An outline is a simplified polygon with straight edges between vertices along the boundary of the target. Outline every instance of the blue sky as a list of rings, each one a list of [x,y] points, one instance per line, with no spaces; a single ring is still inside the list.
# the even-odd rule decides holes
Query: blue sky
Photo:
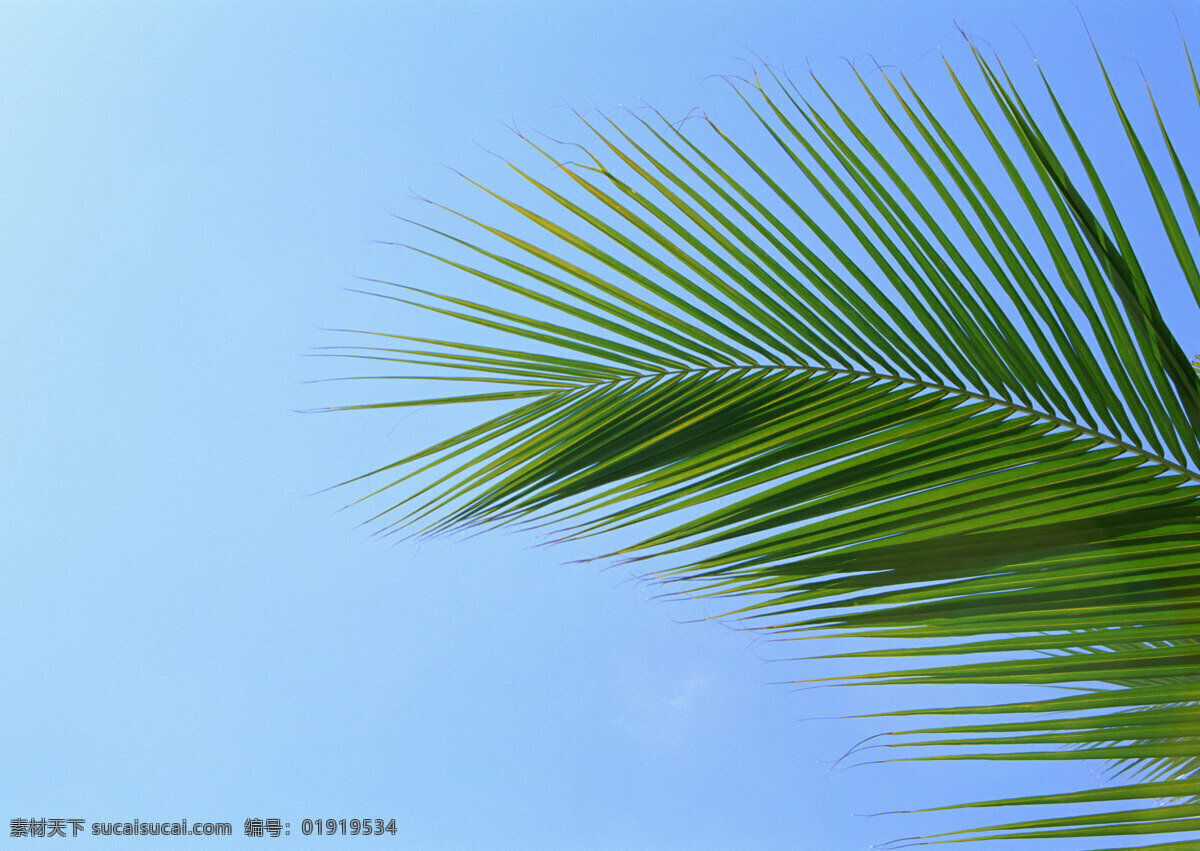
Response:
[[[589,553],[512,533],[418,544],[369,540],[343,492],[313,493],[400,456],[461,422],[462,413],[298,414],[296,410],[362,400],[362,386],[305,383],[353,369],[306,357],[314,347],[341,343],[328,327],[395,328],[413,319],[379,301],[348,293],[360,276],[451,288],[458,283],[383,242],[415,238],[398,218],[424,214],[415,193],[475,214],[489,207],[444,164],[503,188],[513,179],[484,148],[509,153],[521,146],[505,124],[565,139],[580,131],[567,107],[612,114],[647,101],[674,118],[696,106],[746,126],[720,73],[744,73],[755,55],[799,71],[810,65],[839,91],[850,91],[843,56],[869,68],[868,56],[943,88],[939,50],[966,66],[955,21],[1029,75],[1032,65],[1020,29],[1083,126],[1108,126],[1085,32],[1069,2],[579,3],[45,2],[0,4],[0,159],[5,387],[0,668],[8,682],[0,701],[0,807],[3,817],[223,821],[279,817],[297,829],[302,818],[396,818],[397,838],[318,840],[326,844],[402,848],[861,848],[903,835],[973,823],[966,815],[862,818],[860,814],[1087,785],[1099,779],[1089,767],[881,765],[829,772],[830,765],[880,722],[805,720],[871,711],[894,698],[861,690],[802,690],[779,684],[829,670],[781,661],[797,650],[763,643],[714,620],[717,604],[664,602],[621,570],[566,563]],[[1185,137],[1197,137],[1175,19],[1166,3],[1080,2],[1093,36],[1131,98],[1138,94],[1137,60]],[[1176,4],[1184,33],[1200,39],[1196,4]],[[1097,138],[1099,160],[1123,156],[1111,135]],[[206,847],[271,841],[177,840]]]

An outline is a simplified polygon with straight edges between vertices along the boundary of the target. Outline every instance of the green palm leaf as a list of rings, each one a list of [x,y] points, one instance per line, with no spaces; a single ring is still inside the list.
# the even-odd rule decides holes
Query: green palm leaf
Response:
[[[516,218],[504,227],[459,215],[459,231],[426,230],[447,241],[448,251],[419,250],[499,290],[494,305],[402,286],[388,297],[473,327],[477,335],[462,343],[376,333],[347,355],[411,369],[412,376],[482,383],[485,392],[354,407],[500,401],[512,406],[469,430],[355,480],[373,481],[379,529],[433,533],[514,523],[554,529],[561,538],[625,541],[607,556],[647,563],[680,593],[722,596],[744,622],[785,637],[841,636],[877,640],[880,647],[837,657],[939,659],[840,678],[839,684],[1006,684],[1054,686],[1054,696],[1035,702],[926,709],[925,716],[977,716],[973,724],[944,723],[889,736],[892,752],[921,759],[1113,760],[1122,783],[1103,790],[986,802],[977,806],[1110,802],[1123,810],[1022,821],[937,837],[941,841],[999,838],[1137,836],[1200,830],[1200,374],[1167,324],[1109,193],[1047,82],[1048,119],[1037,117],[999,64],[971,50],[982,80],[974,93],[950,70],[963,109],[980,134],[956,136],[902,76],[866,92],[866,115],[856,120],[818,85],[819,104],[775,74],[734,85],[764,135],[737,141],[710,121],[703,142],[660,119],[584,122],[594,141],[580,162],[562,162],[537,146],[561,185],[512,167],[539,201],[536,209],[485,190]],[[1161,119],[1156,127],[1171,168],[1159,173],[1101,64],[1106,90],[1181,273],[1200,307],[1200,282],[1186,232],[1200,223],[1192,184]],[[1188,215],[1176,215],[1173,193],[1183,196]]]

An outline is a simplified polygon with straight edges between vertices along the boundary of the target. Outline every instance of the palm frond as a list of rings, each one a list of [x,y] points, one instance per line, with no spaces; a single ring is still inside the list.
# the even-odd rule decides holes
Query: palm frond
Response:
[[[981,95],[946,66],[977,137],[956,136],[903,76],[867,85],[864,116],[855,119],[817,82],[815,101],[774,71],[733,84],[762,137],[738,140],[712,121],[702,142],[662,119],[580,120],[593,140],[582,162],[563,162],[529,141],[561,185],[511,166],[540,204],[537,210],[484,188],[514,219],[510,227],[458,215],[458,232],[425,228],[449,247],[418,250],[500,291],[509,307],[404,287],[388,298],[459,321],[479,335],[461,343],[376,333],[350,356],[426,370],[421,375],[487,384],[485,393],[356,407],[504,400],[515,406],[461,434],[370,473],[379,529],[436,532],[513,523],[554,528],[561,537],[626,536],[612,557],[647,563],[680,593],[725,597],[744,622],[786,637],[840,636],[879,640],[883,648],[840,655],[872,659],[943,657],[945,664],[846,676],[844,684],[1021,684],[1072,689],[1041,701],[922,710],[929,716],[976,715],[982,721],[913,729],[890,744],[899,753],[925,747],[922,759],[1111,760],[1134,782],[1099,790],[987,802],[973,806],[1175,800],[1168,806],[1022,821],[936,839],[1136,836],[1200,830],[1200,370],[1173,334],[1106,186],[1047,81],[1042,92],[1050,120],[1039,119],[998,61],[989,62],[972,46]],[[1185,232],[1200,213],[1184,164],[1154,108],[1170,171],[1158,171],[1101,63],[1100,77],[1185,283],[1200,308],[1200,277]],[[402,496],[401,485],[434,470],[438,478]]]

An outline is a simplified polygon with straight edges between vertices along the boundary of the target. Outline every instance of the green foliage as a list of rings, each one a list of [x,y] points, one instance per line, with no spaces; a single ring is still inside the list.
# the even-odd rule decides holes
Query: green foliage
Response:
[[[981,76],[974,93],[950,70],[964,118],[980,132],[951,131],[901,75],[866,91],[867,116],[856,121],[818,83],[819,105],[776,74],[734,84],[764,135],[738,141],[707,120],[694,135],[658,119],[586,122],[596,142],[577,163],[546,156],[564,186],[557,189],[512,166],[541,200],[537,209],[489,193],[516,215],[521,233],[461,216],[476,238],[439,232],[453,250],[437,259],[504,292],[491,304],[403,287],[396,299],[453,318],[475,334],[462,343],[379,333],[349,355],[415,366],[414,376],[484,383],[485,392],[357,407],[504,401],[505,412],[369,475],[380,528],[433,532],[516,523],[551,527],[570,539],[617,533],[629,542],[610,556],[649,563],[657,577],[690,593],[722,596],[746,622],[786,637],[841,636],[879,640],[877,647],[842,657],[924,659],[923,666],[846,676],[845,684],[1014,684],[1058,687],[1051,697],[1032,702],[923,710],[942,724],[890,735],[897,754],[918,748],[918,759],[1115,760],[1119,786],[966,806],[1108,802],[1116,812],[1048,817],[935,837],[939,839],[1129,836],[1200,830],[1200,495],[1200,379],[1166,322],[1110,195],[1047,82],[1046,117],[1036,117],[1001,65],[971,50]],[[1200,276],[1186,236],[1200,225],[1200,205],[1162,120],[1153,131],[1169,165],[1154,165],[1101,64],[1105,92],[1181,273],[1200,307]]]

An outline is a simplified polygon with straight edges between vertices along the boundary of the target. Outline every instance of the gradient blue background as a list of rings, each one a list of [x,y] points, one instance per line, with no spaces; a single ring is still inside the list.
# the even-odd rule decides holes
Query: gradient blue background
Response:
[[[337,512],[350,495],[313,492],[395,458],[461,421],[462,413],[297,414],[294,410],[381,398],[380,390],[304,381],[358,370],[303,355],[342,341],[326,327],[412,331],[414,319],[384,302],[347,293],[358,275],[453,289],[465,283],[378,241],[411,241],[415,232],[393,217],[425,214],[413,192],[473,213],[493,209],[441,162],[505,189],[518,179],[479,147],[514,154],[522,145],[501,123],[581,139],[567,106],[616,114],[645,100],[676,119],[696,105],[745,127],[729,87],[709,74],[745,73],[754,54],[804,73],[807,62],[841,93],[855,85],[840,57],[896,65],[949,100],[939,50],[971,73],[954,21],[1029,77],[1033,67],[1017,24],[1082,125],[1099,125],[1098,159],[1122,157],[1078,14],[1068,2],[744,2],[466,3],[148,2],[0,4],[0,212],[2,440],[0,646],[0,846],[28,847],[7,835],[9,818],[232,821],[235,839],[175,839],[170,844],[431,848],[858,849],[899,836],[978,823],[980,813],[864,818],[854,815],[1099,783],[1091,766],[881,765],[829,772],[830,764],[884,721],[813,721],[932,697],[774,685],[838,669],[780,661],[811,649],[763,643],[718,621],[681,624],[721,612],[717,604],[663,602],[619,568],[564,563],[592,552],[582,547],[534,548],[535,538],[514,534],[391,546],[355,528],[364,511]],[[1139,61],[1193,162],[1198,115],[1171,10],[1164,2],[1081,2],[1090,30],[1143,120]],[[398,837],[306,840],[296,834],[302,818],[395,817]],[[291,821],[291,841],[240,838],[247,816]],[[1184,33],[1200,39],[1197,4],[1175,3]],[[118,839],[113,847],[149,847],[150,839]]]

